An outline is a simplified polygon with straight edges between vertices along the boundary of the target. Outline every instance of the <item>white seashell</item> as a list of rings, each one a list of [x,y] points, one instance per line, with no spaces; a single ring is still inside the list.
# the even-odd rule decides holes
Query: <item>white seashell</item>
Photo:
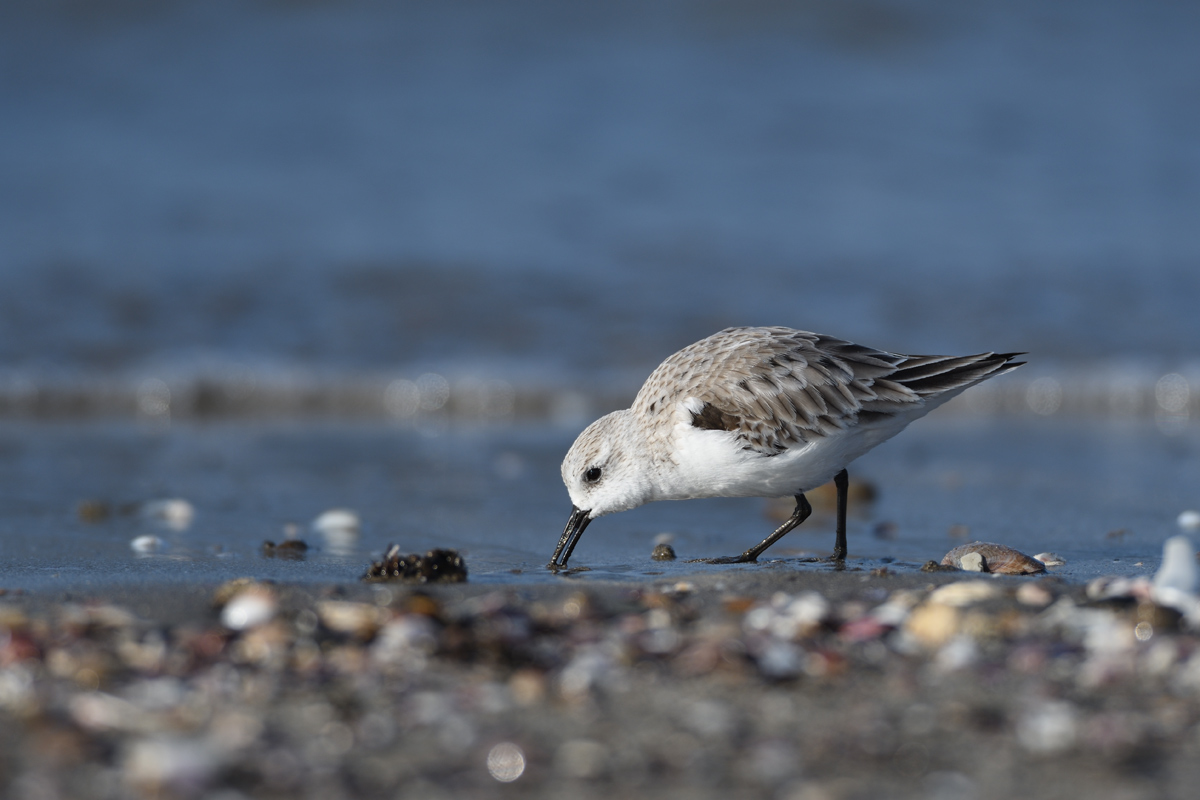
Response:
[[[1190,540],[1185,536],[1177,536],[1168,539],[1164,544],[1162,565],[1154,577],[1151,592],[1152,599],[1160,605],[1174,608],[1194,622],[1200,618],[1200,599],[1196,594],[1200,577],[1197,567],[1195,550]]]
[[[221,621],[224,626],[232,630],[245,630],[266,623],[274,617],[277,609],[277,603],[274,592],[262,586],[253,585],[238,593],[226,603],[221,613]]]
[[[164,540],[157,536],[146,534],[135,538],[130,542],[130,546],[133,551],[140,554],[146,554],[155,553],[161,551],[165,546]]]
[[[191,526],[195,516],[195,510],[193,505],[187,500],[175,498],[150,501],[145,503],[140,508],[140,515],[145,519],[162,525],[173,530],[182,531]]]
[[[356,551],[360,534],[360,518],[356,512],[346,509],[331,509],[318,516],[311,524],[312,530],[322,536],[330,552],[335,555],[351,555]]]
[[[360,519],[358,514],[352,510],[346,509],[331,509],[320,514],[312,523],[313,530],[323,534],[333,531],[341,531],[352,530],[356,532],[360,529]]]
[[[1191,531],[1200,530],[1200,511],[1194,510],[1185,510],[1178,515],[1177,524],[1181,529]]]
[[[1034,559],[1041,562],[1047,566],[1064,566],[1067,562],[1063,557],[1051,552],[1043,552],[1033,556]]]
[[[1164,542],[1162,563],[1153,580],[1155,590],[1171,589],[1188,594],[1195,594],[1200,576],[1197,572],[1195,550],[1190,540],[1184,536],[1175,536]]]

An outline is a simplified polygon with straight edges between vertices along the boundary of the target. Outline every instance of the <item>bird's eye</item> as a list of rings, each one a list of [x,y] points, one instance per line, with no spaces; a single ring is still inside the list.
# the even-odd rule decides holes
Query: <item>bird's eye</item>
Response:
[[[585,472],[584,476],[584,480],[589,483],[593,483],[599,480],[601,476],[601,469],[598,467],[592,467]]]

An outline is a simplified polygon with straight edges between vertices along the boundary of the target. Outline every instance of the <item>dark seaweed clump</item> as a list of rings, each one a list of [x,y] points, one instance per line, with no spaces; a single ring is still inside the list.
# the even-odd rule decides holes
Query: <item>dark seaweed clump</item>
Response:
[[[401,555],[399,545],[389,545],[383,560],[372,563],[363,577],[364,581],[376,581],[399,580],[424,583],[429,582],[465,582],[467,578],[467,570],[465,562],[456,550],[448,549],[436,549],[428,551],[425,555],[413,554]]]

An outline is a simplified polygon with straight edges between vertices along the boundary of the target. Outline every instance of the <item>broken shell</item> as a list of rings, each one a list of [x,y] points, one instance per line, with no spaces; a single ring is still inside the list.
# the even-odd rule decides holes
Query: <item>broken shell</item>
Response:
[[[942,565],[955,566],[965,570],[989,572],[1001,574],[1028,574],[1045,572],[1045,565],[1041,562],[1007,546],[984,542],[973,542],[953,549],[942,558]],[[963,558],[978,554],[982,561],[977,568],[975,558],[970,558],[965,564]]]
[[[1062,566],[1067,563],[1065,559],[1055,553],[1049,552],[1043,552],[1032,557],[1041,562],[1047,566]]]

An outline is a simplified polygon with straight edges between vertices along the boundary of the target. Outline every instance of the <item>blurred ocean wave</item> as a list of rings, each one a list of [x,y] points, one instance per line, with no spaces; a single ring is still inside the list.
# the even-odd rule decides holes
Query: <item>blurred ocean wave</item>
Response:
[[[428,372],[417,375],[273,369],[250,370],[241,365],[224,370],[211,367],[200,373],[175,372],[98,378],[33,376],[26,373],[0,372],[0,419],[138,419],[152,423],[204,419],[360,419],[416,426],[501,424],[531,422],[577,427],[606,412],[628,406],[641,383],[632,376],[604,384],[592,381],[579,384],[516,383],[499,377]],[[1200,419],[1200,361],[1163,373],[1139,364],[1091,368],[1029,368],[974,387],[936,413],[981,418],[1023,416],[1115,420],[1157,420],[1163,433],[1178,433]]]

